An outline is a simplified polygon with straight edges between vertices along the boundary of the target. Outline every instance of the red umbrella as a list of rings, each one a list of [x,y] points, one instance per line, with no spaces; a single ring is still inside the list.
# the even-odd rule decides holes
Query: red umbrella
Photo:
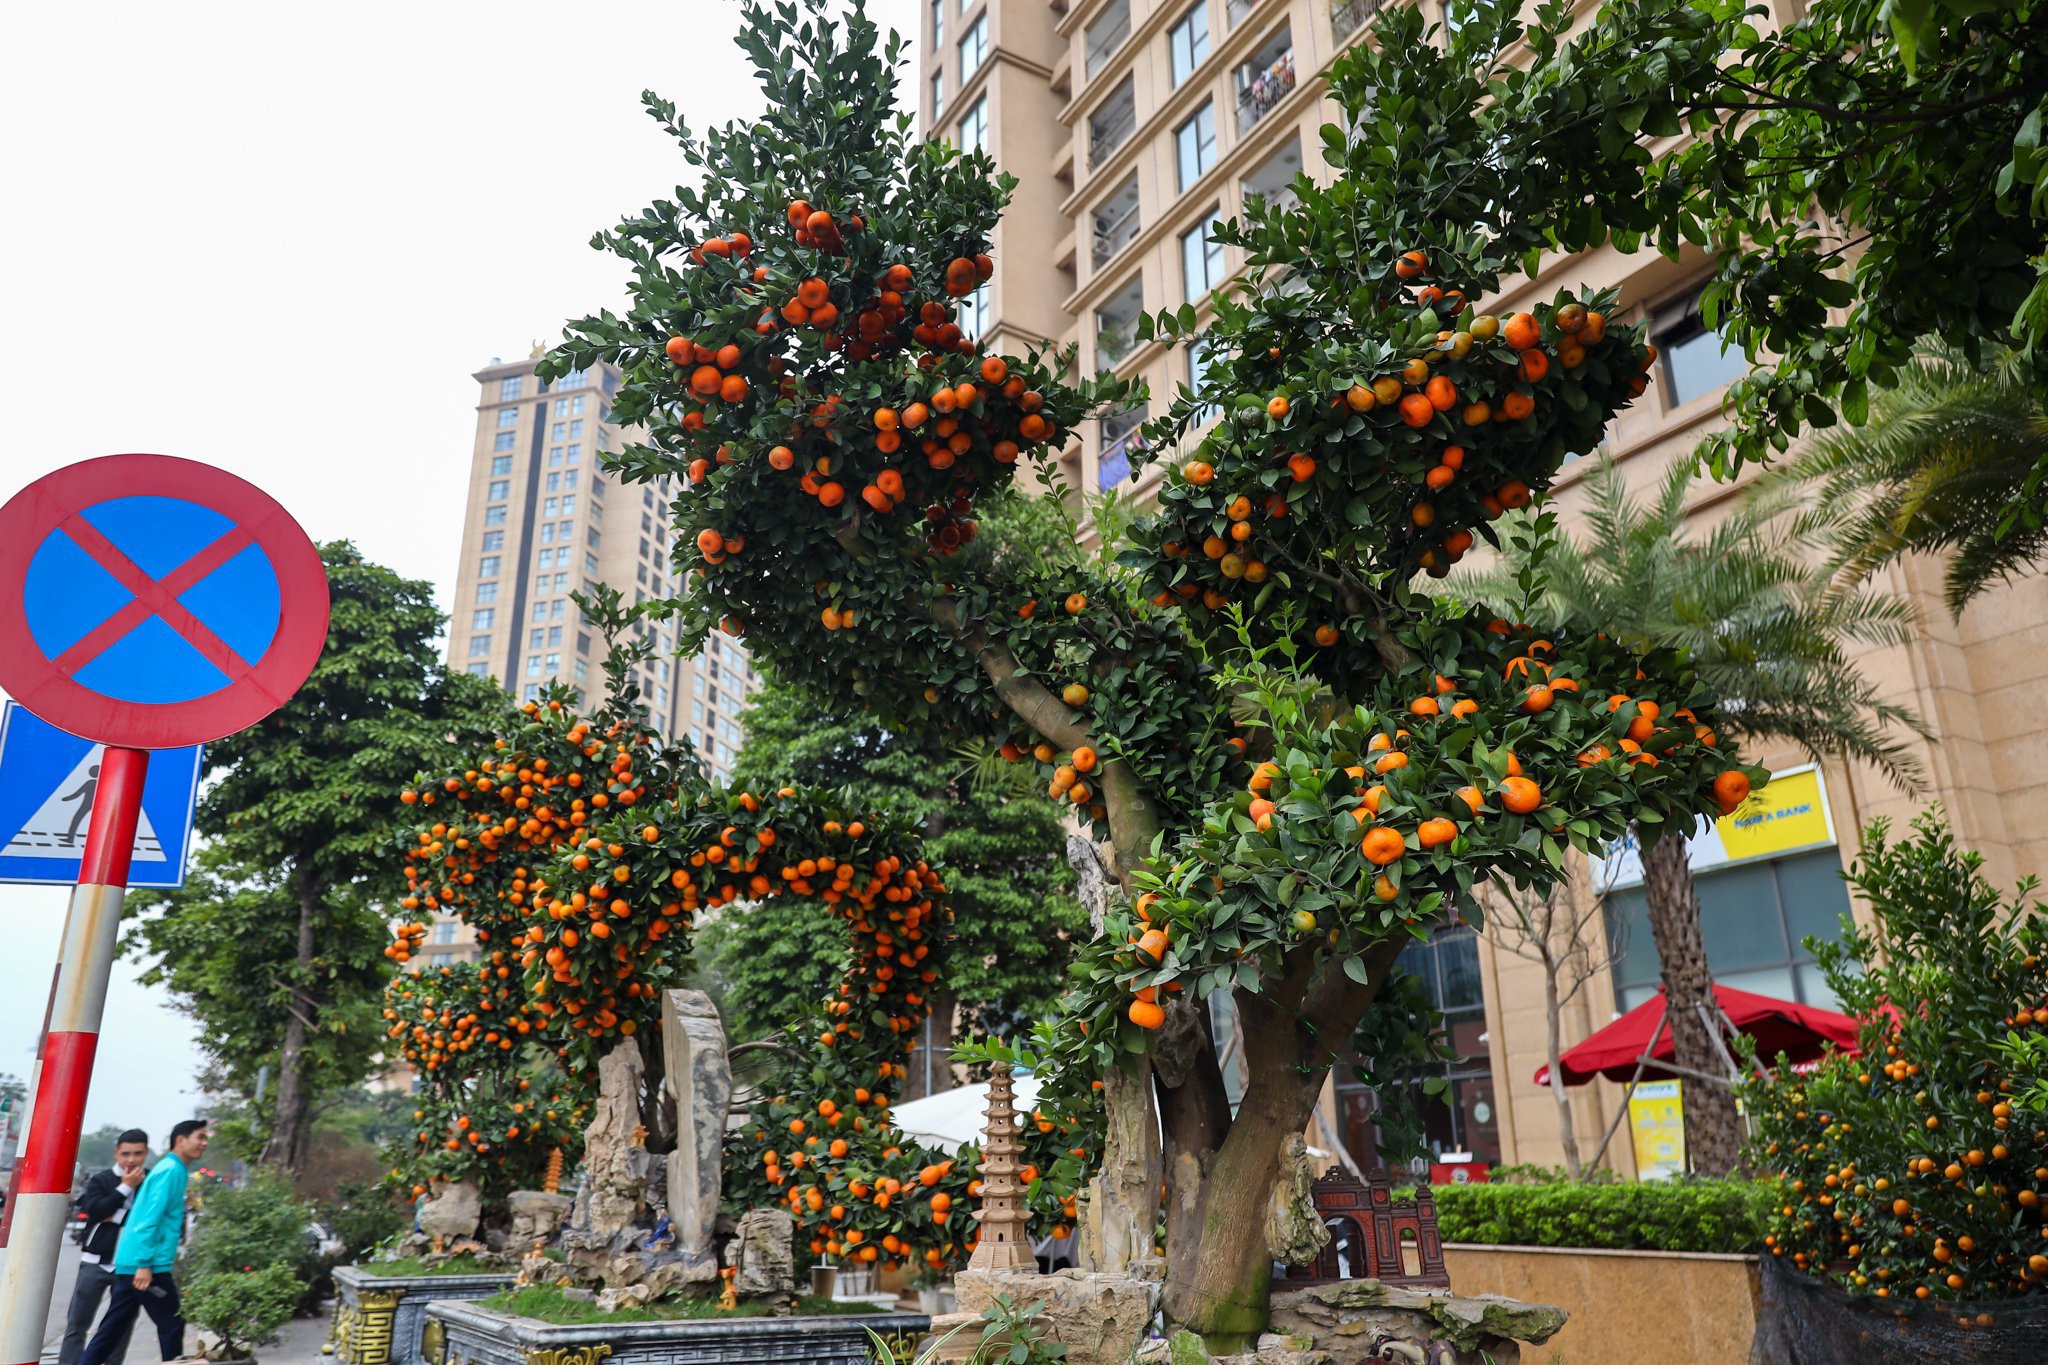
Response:
[[[1756,1038],[1758,1059],[1769,1060],[1784,1052],[1795,1064],[1819,1059],[1828,1045],[1855,1055],[1860,1024],[1855,1018],[1832,1011],[1718,985],[1714,989],[1720,1008],[1735,1029]],[[1656,1061],[1675,1061],[1675,1048],[1665,1021],[1665,999],[1661,987],[1656,995],[1561,1055],[1564,1084],[1581,1085],[1600,1075],[1624,1084],[1637,1078],[1639,1061],[1647,1052]],[[1671,1073],[1654,1066],[1641,1067],[1642,1079],[1669,1077]],[[1549,1066],[1538,1068],[1535,1078],[1537,1085],[1549,1084]]]

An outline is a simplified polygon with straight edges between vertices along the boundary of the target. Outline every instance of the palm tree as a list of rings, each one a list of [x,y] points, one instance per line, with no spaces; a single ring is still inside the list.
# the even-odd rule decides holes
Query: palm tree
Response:
[[[1774,485],[1820,484],[1820,499],[1802,515],[1800,529],[1818,532],[1830,550],[1830,565],[1846,584],[1860,584],[1888,562],[1908,552],[1949,553],[1945,597],[1950,612],[1958,617],[1970,599],[1994,582],[2029,568],[2048,553],[2048,525],[2043,515],[2048,492],[2048,414],[2038,382],[2010,351],[1981,365],[1943,349],[1904,369],[1884,393],[1872,401],[1869,421],[1823,433],[1770,478]]]
[[[1502,556],[1495,568],[1451,578],[1441,590],[1513,610],[1533,625],[1603,631],[1636,646],[1682,648],[1722,701],[1725,729],[1748,741],[1791,741],[1816,756],[1844,756],[1872,763],[1905,790],[1921,780],[1909,740],[1926,731],[1910,711],[1884,700],[1850,660],[1851,647],[1904,643],[1916,616],[1902,599],[1838,583],[1801,534],[1799,489],[1779,482],[1743,498],[1710,530],[1687,524],[1686,502],[1695,466],[1678,460],[1647,503],[1630,498],[1621,474],[1604,454],[1585,484],[1589,501],[1579,540],[1564,534],[1553,511],[1524,513],[1503,523]],[[1643,847],[1644,888],[1666,994],[1666,1009],[1679,1066],[1712,1075],[1725,1072],[1711,1020],[1714,1005],[1685,840],[1652,834]],[[1715,1174],[1735,1168],[1741,1132],[1730,1090],[1697,1085],[1687,1101],[1688,1144],[1697,1168]]]

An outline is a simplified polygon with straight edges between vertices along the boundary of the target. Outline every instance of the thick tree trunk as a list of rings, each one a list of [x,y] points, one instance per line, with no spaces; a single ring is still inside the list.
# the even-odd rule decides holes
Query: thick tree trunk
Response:
[[[1547,1029],[1547,1052],[1549,1084],[1557,1107],[1560,1142],[1568,1175],[1574,1182],[1582,1178],[1583,1166],[1575,1129],[1575,1122],[1562,1075],[1561,1057],[1562,1053],[1561,1003],[1557,983],[1558,963],[1546,948],[1543,958],[1545,973],[1545,1002]]]
[[[279,1057],[279,1069],[273,1125],[262,1154],[263,1162],[295,1172],[303,1165],[310,1103],[304,1075],[310,1023],[317,1008],[307,988],[315,952],[315,924],[320,898],[319,890],[310,878],[300,873],[291,879],[300,911],[285,1033]]]
[[[1372,946],[1363,956],[1367,982],[1354,981],[1334,958],[1319,963],[1304,951],[1295,958],[1287,977],[1235,995],[1246,1058],[1247,1089],[1232,1119],[1212,1047],[1202,1051],[1180,1085],[1159,1092],[1167,1162],[1167,1275],[1163,1303],[1167,1318],[1202,1335],[1214,1356],[1250,1351],[1268,1322],[1272,1253],[1266,1242],[1267,1209],[1283,1170],[1287,1143],[1304,1132],[1335,1057],[1345,1048],[1402,945],[1397,939]]]
[[[1678,1065],[1709,1076],[1726,1076],[1728,1068],[1718,1045],[1718,1028],[1710,1029],[1707,1020],[1719,1018],[1701,932],[1699,905],[1683,839],[1672,833],[1643,848],[1644,889],[1665,991],[1666,1012]],[[1731,1088],[1684,1075],[1684,1115],[1686,1147],[1695,1172],[1718,1176],[1735,1170],[1740,1160],[1742,1131]]]

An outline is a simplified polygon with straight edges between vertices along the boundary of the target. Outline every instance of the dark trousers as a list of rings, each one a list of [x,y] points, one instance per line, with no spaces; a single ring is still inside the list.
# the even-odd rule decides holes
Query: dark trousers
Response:
[[[109,1266],[103,1263],[80,1262],[68,1308],[66,1328],[57,1365],[77,1365],[103,1301],[116,1282],[116,1277]],[[108,1359],[120,1362],[126,1355],[131,1330],[124,1328],[120,1337],[112,1346]]]
[[[117,1342],[124,1344],[138,1314],[146,1311],[157,1329],[162,1360],[171,1361],[184,1355],[185,1324],[179,1313],[179,1295],[171,1274],[164,1272],[154,1274],[149,1291],[137,1291],[131,1274],[116,1277],[108,1311],[80,1360],[80,1365],[106,1365],[114,1359]]]

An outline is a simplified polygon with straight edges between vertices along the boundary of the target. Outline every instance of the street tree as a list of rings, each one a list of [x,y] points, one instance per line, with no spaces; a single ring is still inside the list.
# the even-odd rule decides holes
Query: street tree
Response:
[[[1551,4],[1531,27],[1486,7],[1438,49],[1412,6],[1392,10],[1333,66],[1329,91],[1345,118],[1324,133],[1325,176],[1214,230],[1247,267],[1200,334],[1193,308],[1145,320],[1146,335],[1206,347],[1206,375],[1148,427],[1146,448],[1166,466],[1157,511],[1131,526],[1112,569],[1083,552],[1019,556],[981,532],[980,518],[1090,417],[1137,397],[1114,379],[1061,380],[1070,356],[988,354],[963,328],[960,303],[993,273],[989,237],[1013,185],[985,155],[915,141],[894,100],[899,44],[864,17],[748,4],[738,40],[760,73],[768,112],[699,135],[656,95],[648,108],[678,139],[696,180],[595,240],[632,267],[631,308],[575,321],[544,372],[610,360],[628,376],[614,411],[649,434],[610,462],[626,480],[679,476],[678,527],[692,590],[670,606],[688,639],[730,630],[781,678],[870,704],[890,728],[936,728],[998,746],[1112,847],[1126,897],[1078,956],[1075,991],[1035,1040],[1053,1090],[1103,1080],[1112,1116],[1157,1101],[1164,1146],[1166,1314],[1231,1350],[1266,1323],[1271,1261],[1261,1226],[1286,1150],[1404,943],[1429,935],[1454,905],[1473,917],[1483,885],[1555,883],[1570,849],[1595,849],[1637,827],[1653,837],[1738,803],[1763,775],[1721,745],[1717,699],[1679,652],[1594,632],[1546,632],[1414,592],[1414,574],[1445,571],[1644,389],[1651,353],[1608,294],[1565,295],[1501,319],[1474,308],[1522,258],[1653,226],[1639,124],[1673,117],[1714,64],[1684,16],[1607,69],[1562,44],[1569,7]],[[1245,1036],[1246,1088],[1234,1115],[1208,1037],[1208,997],[1229,991]],[[1146,1245],[1159,1210],[1129,1209]],[[1495,57],[1525,42],[1533,66]]]
[[[207,748],[207,781],[195,823],[204,843],[195,875],[184,888],[135,898],[146,915],[129,930],[125,948],[146,963],[143,981],[162,985],[203,1024],[203,1044],[237,1091],[253,1098],[259,1072],[268,1066],[268,1128],[261,1159],[291,1170],[302,1164],[315,1107],[366,1078],[377,1049],[376,1008],[385,977],[379,965],[390,912],[373,884],[399,825],[388,794],[438,754],[458,752],[491,733],[510,704],[493,682],[449,670],[439,660],[437,639],[445,620],[434,604],[432,586],[370,562],[349,542],[330,542],[321,548],[331,599],[330,629],[320,661],[300,691],[268,718]]]

